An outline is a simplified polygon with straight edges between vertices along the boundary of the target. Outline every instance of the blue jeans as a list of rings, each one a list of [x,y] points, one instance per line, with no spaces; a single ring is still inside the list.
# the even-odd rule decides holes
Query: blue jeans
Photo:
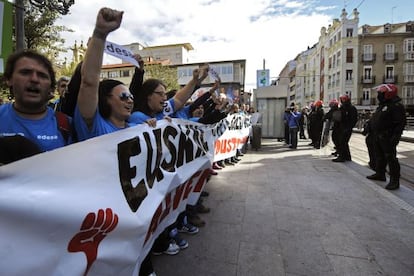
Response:
[[[292,148],[297,148],[298,138],[297,136],[298,132],[298,128],[296,127],[291,127],[290,129],[289,127],[290,144]]]

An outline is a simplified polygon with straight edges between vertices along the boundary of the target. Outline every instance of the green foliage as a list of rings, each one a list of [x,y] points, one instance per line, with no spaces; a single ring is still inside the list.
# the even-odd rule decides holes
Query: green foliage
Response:
[[[55,21],[61,16],[57,11],[53,11],[46,8],[41,10],[35,6],[31,6],[28,0],[24,0],[25,11],[24,16],[24,27],[26,48],[29,49],[35,50],[43,54],[49,58],[55,66],[57,76],[64,75],[70,76],[73,71],[70,71],[71,67],[69,65],[68,69],[60,64],[58,58],[61,53],[67,52],[67,48],[64,47],[65,40],[59,35],[63,32],[72,32],[74,31],[64,26],[60,26],[54,25]],[[2,84],[0,88],[0,96],[5,102],[10,96],[8,89]],[[16,41],[15,33],[13,33],[13,40]],[[65,71],[64,72],[60,72],[64,67]]]
[[[26,48],[32,49],[42,53],[49,57],[54,64],[57,63],[57,58],[61,52],[67,52],[67,50],[64,46],[65,40],[59,35],[63,32],[72,32],[74,31],[64,26],[60,26],[54,25],[55,21],[60,18],[60,14],[56,11],[45,9],[41,11],[37,8],[33,6],[29,8],[30,4],[26,1],[26,7],[24,20]]]
[[[154,78],[162,80],[167,86],[167,90],[177,89],[177,90],[181,87],[178,83],[177,74],[177,69],[168,66],[164,66],[160,64],[155,64],[153,65],[145,65],[145,76],[144,74],[145,79],[152,78]]]

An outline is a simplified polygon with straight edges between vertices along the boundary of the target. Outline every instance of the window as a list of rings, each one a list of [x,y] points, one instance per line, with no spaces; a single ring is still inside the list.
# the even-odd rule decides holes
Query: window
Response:
[[[385,60],[394,60],[395,46],[394,44],[385,44]]]
[[[353,37],[353,29],[351,28],[347,28],[346,31],[346,37]]]
[[[337,66],[341,65],[340,64],[341,51],[338,51],[337,54]]]
[[[408,104],[412,105],[413,103],[414,105],[414,86],[403,86],[402,93],[402,95],[403,103],[407,105]]]
[[[364,67],[364,73],[363,78],[366,80],[372,79],[372,68],[370,67]]]
[[[403,51],[405,58],[405,59],[410,60],[414,60],[414,38],[407,38],[409,39],[405,39],[403,45]]]
[[[405,63],[403,69],[404,81],[407,82],[414,82],[414,63]]]
[[[119,71],[109,71],[108,73],[108,77],[111,78],[119,78]]]
[[[129,77],[130,75],[130,70],[122,70],[121,72],[121,76],[124,77]]]
[[[352,80],[352,78],[353,70],[346,70],[346,80],[348,81]]]
[[[384,27],[384,33],[390,33],[391,31],[391,25],[389,24],[385,24]]]
[[[364,89],[362,94],[362,98],[365,102],[365,100],[369,100],[370,98],[370,89]]]
[[[392,66],[386,66],[386,70],[385,75],[386,73],[386,79],[393,79],[394,77],[394,67]]]
[[[346,50],[346,62],[348,63],[352,63],[353,61],[353,50],[354,49],[350,48]]]
[[[373,59],[373,45],[371,44],[367,45],[363,45],[363,61],[372,61]]]

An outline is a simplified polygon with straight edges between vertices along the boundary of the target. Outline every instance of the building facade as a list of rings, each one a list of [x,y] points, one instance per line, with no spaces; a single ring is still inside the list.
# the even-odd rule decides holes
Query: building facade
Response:
[[[410,21],[405,23],[391,24],[387,23],[379,26],[375,26],[363,25],[360,29],[359,39],[360,49],[359,55],[360,57],[359,69],[360,73],[359,84],[359,97],[357,103],[360,106],[368,108],[376,105],[376,95],[373,91],[372,88],[380,84],[385,83],[395,84],[399,89],[399,96],[402,98],[408,112],[414,116],[414,22]]]
[[[394,24],[385,23],[384,25],[376,26],[364,25],[359,28],[359,12],[355,8],[349,19],[347,12],[343,8],[340,19],[334,19],[332,24],[328,28],[322,27],[318,42],[312,47],[298,55],[295,59],[295,70],[290,70],[289,100],[295,102],[300,106],[304,106],[316,100],[323,100],[326,105],[331,99],[338,99],[340,95],[347,94],[359,110],[372,110],[376,108],[376,93],[373,93],[373,88],[383,83],[393,83],[399,88],[399,95],[402,99],[408,113],[414,117],[414,21]]]

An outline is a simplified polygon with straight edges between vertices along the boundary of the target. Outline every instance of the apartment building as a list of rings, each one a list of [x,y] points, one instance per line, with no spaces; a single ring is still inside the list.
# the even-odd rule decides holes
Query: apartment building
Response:
[[[337,99],[341,94],[347,94],[351,97],[352,101],[356,101],[358,96],[358,82],[356,79],[358,68],[358,32],[359,12],[354,8],[352,18],[348,18],[347,12],[343,9],[340,19],[334,19],[332,24],[326,28],[322,26],[318,42],[314,45],[298,55],[295,59],[296,63],[295,75],[291,76],[295,84],[295,89],[290,89],[290,100],[295,102],[300,106],[305,106],[316,100],[321,100],[326,103],[335,98]]]
[[[412,116],[414,115],[414,21],[392,24],[388,23],[378,26],[363,25],[359,28],[359,12],[355,8],[349,19],[347,12],[343,8],[340,19],[334,19],[332,24],[328,28],[322,27],[318,43],[300,54],[294,59],[296,68],[290,72],[289,99],[301,106],[308,105],[311,101],[322,100],[327,104],[331,99],[338,99],[341,94],[348,94],[359,110],[373,110],[376,106],[376,95],[372,88],[383,83],[394,83],[399,89],[399,95],[402,99],[408,113]]]
[[[373,93],[372,88],[383,83],[391,83],[396,85],[399,89],[399,95],[402,99],[407,111],[414,116],[414,21],[408,21],[410,22],[393,24],[387,23],[383,25],[377,26],[364,25],[360,28],[359,37],[360,50],[359,54],[360,58],[359,69],[359,97],[357,103],[358,105],[368,109],[376,105],[376,93]]]

